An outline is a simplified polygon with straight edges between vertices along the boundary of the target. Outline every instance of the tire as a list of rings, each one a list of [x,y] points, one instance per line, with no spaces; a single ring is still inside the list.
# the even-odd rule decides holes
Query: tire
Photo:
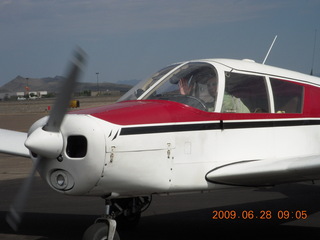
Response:
[[[96,223],[92,225],[85,231],[82,240],[108,240],[107,235],[109,227],[106,223]],[[117,232],[116,231],[113,240],[120,240],[120,238]]]

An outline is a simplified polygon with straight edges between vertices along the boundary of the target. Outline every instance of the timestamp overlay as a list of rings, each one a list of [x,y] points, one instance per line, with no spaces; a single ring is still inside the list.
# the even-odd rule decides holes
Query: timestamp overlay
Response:
[[[303,209],[293,210],[287,210],[285,209],[281,210],[249,210],[251,209],[245,210],[234,210],[230,209],[232,210],[213,210],[212,213],[212,220],[304,220],[308,218],[308,211]]]

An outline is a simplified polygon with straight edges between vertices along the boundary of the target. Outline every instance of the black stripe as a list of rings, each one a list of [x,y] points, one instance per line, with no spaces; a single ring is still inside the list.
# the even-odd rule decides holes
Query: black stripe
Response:
[[[295,120],[275,121],[268,121],[248,122],[223,122],[223,128],[225,129],[229,129],[248,128],[255,128],[274,127],[280,127],[299,126],[318,125],[320,125],[320,120],[311,120],[305,119],[307,120]]]
[[[202,124],[191,124],[175,125],[155,126],[134,127],[122,128],[121,131],[120,135],[144,134],[153,133],[175,132],[188,131],[194,131],[209,130],[220,129],[220,123],[206,123]]]
[[[153,133],[177,132],[188,131],[216,130],[236,129],[255,128],[283,127],[297,126],[320,125],[320,120],[311,120],[305,119],[307,120],[295,120],[273,121],[254,121],[246,122],[242,121],[238,122],[226,122],[221,120],[220,122],[214,123],[190,124],[178,124],[168,125],[154,126],[132,127],[125,127],[121,129],[120,135],[148,134]]]
[[[254,128],[273,127],[280,127],[299,126],[316,125],[320,125],[320,120],[311,120],[305,119],[307,120],[295,120],[275,121],[268,121],[240,122],[223,122],[223,128],[226,129],[249,128]]]

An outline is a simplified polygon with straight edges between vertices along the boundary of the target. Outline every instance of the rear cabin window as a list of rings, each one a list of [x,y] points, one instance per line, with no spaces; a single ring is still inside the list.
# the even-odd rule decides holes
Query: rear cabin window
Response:
[[[265,78],[261,76],[249,75],[230,72],[226,72],[225,75],[226,82],[225,83],[225,89],[222,107],[221,112],[234,113],[270,113],[270,107]]]
[[[272,88],[274,100],[275,109],[275,113],[302,113],[303,95],[304,91],[304,87],[300,85],[290,82],[271,78],[270,80]]]

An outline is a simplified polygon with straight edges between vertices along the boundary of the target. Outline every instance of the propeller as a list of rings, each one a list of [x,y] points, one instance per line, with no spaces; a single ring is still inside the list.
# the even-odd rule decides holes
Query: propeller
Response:
[[[6,220],[13,230],[17,231],[22,218],[23,210],[32,185],[33,179],[36,171],[42,161],[47,158],[53,159],[58,157],[62,151],[63,147],[63,139],[60,128],[67,110],[77,81],[83,71],[86,60],[86,54],[82,49],[78,48],[74,52],[72,60],[68,69],[66,80],[62,84],[60,93],[56,100],[46,125],[37,129],[30,134],[25,142],[25,146],[33,153],[37,154],[37,158],[34,162],[32,169],[30,173],[21,186],[6,217]]]

